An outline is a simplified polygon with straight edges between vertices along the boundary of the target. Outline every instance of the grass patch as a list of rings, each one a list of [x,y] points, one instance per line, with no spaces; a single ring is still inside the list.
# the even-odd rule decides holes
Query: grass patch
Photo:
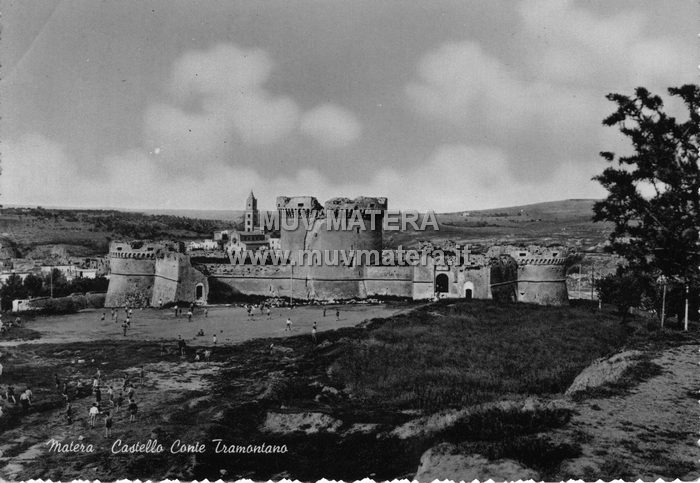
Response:
[[[469,302],[446,302],[430,305],[412,312],[371,323],[363,337],[347,345],[345,352],[332,367],[333,374],[359,397],[371,401],[381,401],[395,407],[432,411],[452,407],[459,407],[496,400],[507,395],[562,393],[579,372],[597,358],[610,354],[625,344],[631,332],[613,314],[591,311],[585,307],[545,307],[521,304],[496,304],[489,301],[474,300]]]

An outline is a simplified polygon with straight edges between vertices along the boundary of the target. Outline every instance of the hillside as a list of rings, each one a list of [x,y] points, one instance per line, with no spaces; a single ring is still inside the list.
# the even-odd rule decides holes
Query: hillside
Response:
[[[213,231],[240,226],[243,212],[239,210],[149,210],[141,213],[112,210],[59,209],[6,207],[0,213],[0,233],[3,256],[43,258],[52,254],[63,256],[92,256],[105,254],[110,240],[136,238],[161,239],[187,239],[211,237]],[[451,240],[464,244],[487,246],[495,244],[561,244],[589,252],[598,250],[607,238],[610,227],[606,224],[591,222],[593,200],[563,200],[535,204],[476,211],[436,214],[440,230],[422,232],[413,230],[384,232],[385,246],[392,249],[398,246],[415,247],[421,239],[437,242]]]
[[[67,257],[87,257],[104,255],[108,251],[109,241],[117,239],[185,239],[211,237],[214,231],[235,227],[233,221],[190,218],[170,215],[150,215],[112,210],[24,208],[4,207],[0,213],[0,242],[4,257],[26,258]]]
[[[406,247],[415,246],[422,240],[442,241],[451,239],[461,244],[480,245],[505,244],[537,244],[550,245],[559,244],[576,248],[582,251],[594,251],[600,249],[606,239],[611,228],[607,223],[594,223],[592,208],[596,200],[584,199],[573,199],[494,209],[437,214],[440,231],[419,232],[411,230],[402,233],[394,232],[386,237],[387,245],[392,246],[402,245]]]

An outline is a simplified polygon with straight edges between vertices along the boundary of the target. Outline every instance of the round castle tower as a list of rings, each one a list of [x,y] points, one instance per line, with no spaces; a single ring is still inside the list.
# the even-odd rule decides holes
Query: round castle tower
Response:
[[[568,305],[568,293],[566,285],[566,266],[569,254],[567,249],[563,247],[551,247],[547,248],[535,246],[528,246],[527,248],[507,247],[506,252],[516,260],[518,267],[517,301],[545,305]]]

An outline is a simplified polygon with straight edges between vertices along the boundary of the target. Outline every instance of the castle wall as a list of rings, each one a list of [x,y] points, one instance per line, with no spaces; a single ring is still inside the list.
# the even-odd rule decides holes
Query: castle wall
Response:
[[[361,283],[364,285],[364,291],[368,297],[375,296],[388,296],[407,297],[409,298],[413,296],[413,281],[414,267],[408,266],[391,266],[387,267],[377,266],[366,266],[364,269],[364,278]]]

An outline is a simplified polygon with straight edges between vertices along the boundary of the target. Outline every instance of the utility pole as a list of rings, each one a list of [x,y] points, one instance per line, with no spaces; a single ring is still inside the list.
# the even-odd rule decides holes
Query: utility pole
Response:
[[[689,285],[686,279],[685,290],[685,298],[684,319],[684,331],[688,331],[689,315]]]
[[[665,318],[666,300],[667,290],[667,281],[666,277],[662,275],[657,281],[663,285],[662,299],[661,322],[661,328],[665,327],[664,326]]]

